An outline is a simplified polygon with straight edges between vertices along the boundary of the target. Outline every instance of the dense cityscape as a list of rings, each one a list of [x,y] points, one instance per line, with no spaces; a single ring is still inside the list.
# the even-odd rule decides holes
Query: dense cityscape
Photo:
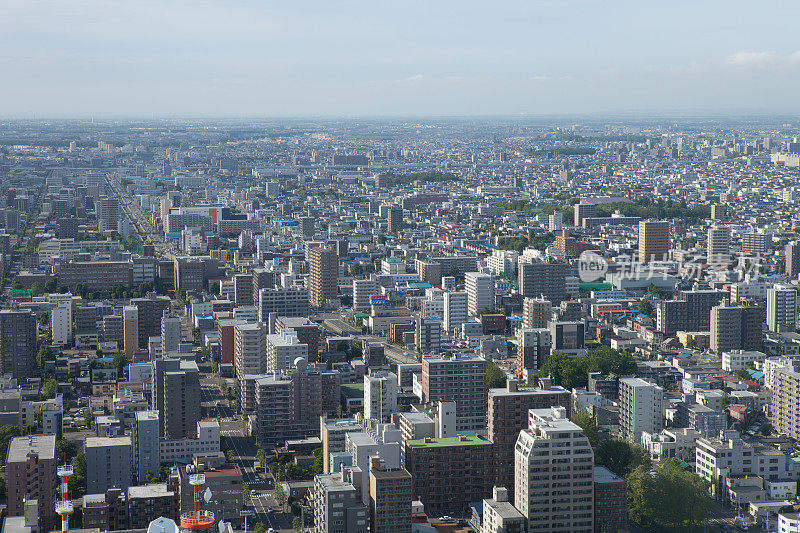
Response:
[[[800,123],[795,119],[754,117],[649,119],[227,120],[21,120],[0,122],[0,255],[4,277],[0,321],[0,411],[5,533],[61,531],[188,531],[437,532],[797,531],[800,526],[800,341],[797,293],[800,276]]]

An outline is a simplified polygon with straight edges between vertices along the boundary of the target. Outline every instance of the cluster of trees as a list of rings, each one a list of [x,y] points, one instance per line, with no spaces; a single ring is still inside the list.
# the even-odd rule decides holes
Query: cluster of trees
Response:
[[[323,466],[322,449],[318,448],[313,451],[315,458],[314,462],[311,467],[301,467],[294,464],[293,457],[288,455],[280,457],[273,456],[266,459],[266,464],[272,473],[275,479],[292,481],[295,480],[305,480],[312,479],[314,476],[323,472]]]
[[[392,186],[397,185],[410,184],[419,181],[425,183],[436,182],[459,181],[458,177],[452,173],[435,171],[428,172],[418,172],[406,174],[395,174],[392,172],[381,173],[380,177],[385,180],[385,184]]]
[[[682,468],[680,463],[672,457],[661,464],[654,472],[647,468],[641,466],[632,471],[627,480],[630,519],[649,530],[662,530],[685,531],[701,526],[712,507],[705,481],[695,474]]]
[[[635,203],[627,202],[618,202],[596,205],[596,217],[609,217],[614,211],[618,210],[625,216],[631,216],[656,219],[667,219],[674,218],[692,222],[710,218],[710,205],[703,205],[699,204],[688,206],[685,200],[655,200],[648,197],[638,199]]]
[[[543,364],[538,373],[541,376],[550,376],[554,384],[562,386],[569,390],[573,388],[585,388],[588,383],[588,372],[600,372],[604,374],[612,373],[622,376],[636,374],[636,362],[629,353],[617,351],[607,346],[599,346],[584,356],[576,358],[569,357],[566,353],[557,351],[545,356]]]
[[[490,359],[486,359],[486,380],[487,388],[498,388],[505,387],[507,379],[505,372],[499,368],[497,364]]]

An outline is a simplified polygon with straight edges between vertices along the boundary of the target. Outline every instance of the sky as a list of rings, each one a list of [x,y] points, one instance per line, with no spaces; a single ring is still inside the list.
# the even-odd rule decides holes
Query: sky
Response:
[[[800,81],[800,2],[596,0],[457,1],[239,0],[0,0],[0,118],[69,117],[308,117],[665,114],[798,114]]]

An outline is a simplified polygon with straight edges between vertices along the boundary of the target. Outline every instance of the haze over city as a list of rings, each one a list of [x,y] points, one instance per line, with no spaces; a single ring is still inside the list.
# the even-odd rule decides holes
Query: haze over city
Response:
[[[768,10],[758,2],[522,1],[363,2],[151,1],[125,2],[82,0],[64,2],[4,0],[0,3],[0,71],[0,116],[12,118],[71,117],[237,116],[241,117],[549,115],[657,113],[688,114],[797,113],[796,87],[800,86],[800,45],[795,36],[800,7],[796,2],[771,2]]]

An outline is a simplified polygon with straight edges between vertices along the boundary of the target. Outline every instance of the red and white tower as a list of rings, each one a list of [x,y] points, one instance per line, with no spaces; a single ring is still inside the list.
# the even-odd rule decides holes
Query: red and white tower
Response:
[[[202,495],[200,491],[200,487],[205,484],[205,474],[191,474],[188,483],[194,487],[194,511],[181,514],[181,528],[187,533],[207,531],[212,527],[215,521],[213,511],[201,510],[200,506]],[[210,499],[210,492],[207,488],[207,495],[206,500]]]
[[[62,525],[61,532],[66,533],[69,528],[69,518],[74,510],[72,502],[68,496],[68,492],[69,488],[68,483],[68,479],[73,473],[73,467],[70,465],[59,466],[57,472],[61,480],[61,500],[56,502],[55,508],[57,513],[61,516]]]

